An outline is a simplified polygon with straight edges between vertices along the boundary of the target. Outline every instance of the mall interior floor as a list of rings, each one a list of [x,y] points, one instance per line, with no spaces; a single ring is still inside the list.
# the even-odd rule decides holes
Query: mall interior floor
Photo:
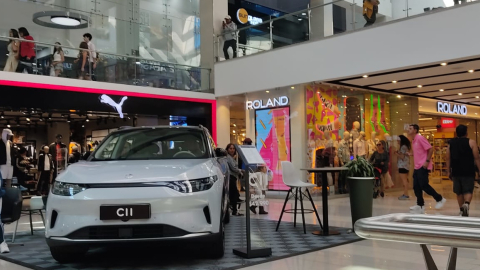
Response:
[[[321,265],[321,269],[334,270],[376,270],[380,269],[397,270],[404,269],[425,270],[424,260],[419,245],[402,243],[366,240],[350,244],[279,260],[244,268],[246,270],[271,270],[295,269],[299,270],[316,269]],[[402,202],[397,199],[400,193],[396,192],[387,193],[385,198],[374,200],[373,214],[377,216],[391,213],[404,213],[408,212],[409,207],[416,204],[411,190],[411,200]],[[442,184],[432,185],[449,200],[442,210],[434,210],[435,200],[426,196],[426,213],[437,215],[458,215],[459,211],[452,189],[452,183],[445,180]],[[351,227],[349,199],[344,197],[329,200],[329,217],[331,226],[346,227]],[[457,270],[467,270],[480,269],[480,250],[474,250],[460,249],[458,255]],[[448,259],[450,249],[445,247],[433,246],[430,249],[439,269],[445,269]],[[283,199],[270,199],[270,205],[267,210],[269,214],[264,216],[252,215],[253,218],[258,218],[278,220],[283,203]],[[474,198],[471,207],[470,215],[474,217],[480,217],[480,190],[476,189]],[[28,269],[0,260],[0,269],[17,270]],[[28,217],[22,217],[18,229],[23,233],[29,233],[29,224]],[[306,223],[317,224],[316,219],[313,214],[307,214]],[[34,227],[42,230],[40,217],[34,217]],[[293,221],[293,215],[285,214],[282,220]],[[9,224],[6,228],[6,233],[11,233],[15,227]],[[318,209],[321,209],[321,202],[316,202]],[[301,220],[301,216],[297,216],[297,222]],[[231,217],[235,218],[245,218],[243,217]]]

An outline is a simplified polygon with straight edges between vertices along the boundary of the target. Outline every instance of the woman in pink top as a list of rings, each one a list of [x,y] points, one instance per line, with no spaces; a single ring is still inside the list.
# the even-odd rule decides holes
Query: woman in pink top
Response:
[[[410,209],[413,213],[422,214],[425,212],[424,205],[423,192],[424,192],[433,197],[437,203],[435,207],[437,209],[441,209],[447,200],[436,192],[434,188],[429,185],[429,173],[432,169],[432,165],[431,158],[433,154],[433,148],[426,138],[419,134],[419,127],[417,124],[409,125],[408,135],[413,139],[413,145],[414,169],[413,179],[414,177],[414,192],[417,199],[417,205],[410,207]]]

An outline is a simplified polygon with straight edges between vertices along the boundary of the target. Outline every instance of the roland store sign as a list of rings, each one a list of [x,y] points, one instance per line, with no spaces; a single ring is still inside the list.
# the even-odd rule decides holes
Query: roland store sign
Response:
[[[248,110],[257,109],[261,109],[273,107],[277,107],[284,106],[288,105],[289,101],[288,97],[286,96],[279,96],[281,97],[270,99],[269,98],[266,102],[262,100],[258,100],[248,101],[246,103],[246,109]]]
[[[466,105],[462,105],[450,103],[448,102],[437,102],[437,112],[442,113],[452,114],[463,115],[467,115],[467,109]]]
[[[261,23],[264,21],[260,18],[249,15],[248,16],[248,12],[245,9],[241,8],[237,10],[237,19],[240,23],[245,24],[248,22],[252,25],[256,25]]]

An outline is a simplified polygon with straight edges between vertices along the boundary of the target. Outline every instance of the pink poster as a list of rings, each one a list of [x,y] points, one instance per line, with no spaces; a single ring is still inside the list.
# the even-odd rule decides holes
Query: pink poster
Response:
[[[281,161],[290,161],[290,116],[289,107],[282,107],[280,108],[274,108],[270,109],[256,110],[256,147],[262,157],[266,163],[268,167],[273,173],[273,179],[268,186],[270,190],[286,190],[290,189],[283,183]]]

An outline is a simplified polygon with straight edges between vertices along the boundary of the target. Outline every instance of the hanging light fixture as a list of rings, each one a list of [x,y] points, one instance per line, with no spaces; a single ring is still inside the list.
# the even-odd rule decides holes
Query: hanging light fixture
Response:
[[[33,22],[39,25],[52,28],[61,29],[80,29],[88,27],[89,17],[85,15],[73,12],[67,11],[41,11],[33,14]]]

